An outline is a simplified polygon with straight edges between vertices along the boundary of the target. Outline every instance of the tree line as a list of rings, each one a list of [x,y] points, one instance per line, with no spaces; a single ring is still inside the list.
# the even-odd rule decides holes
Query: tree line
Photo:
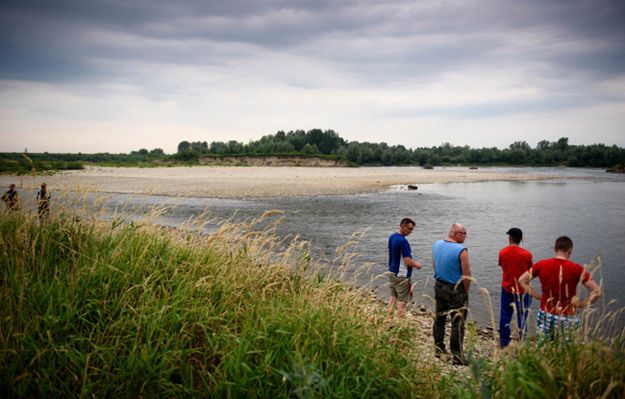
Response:
[[[110,166],[150,166],[178,164],[197,164],[201,157],[246,156],[309,156],[341,159],[356,165],[411,165],[432,166],[455,165],[504,165],[594,167],[623,169],[625,162],[625,148],[603,144],[581,145],[569,144],[568,138],[564,137],[556,141],[541,140],[533,147],[525,141],[517,141],[502,150],[496,147],[474,148],[467,146],[456,146],[446,143],[432,147],[408,148],[402,145],[389,145],[383,142],[379,143],[348,141],[339,136],[334,130],[313,129],[308,131],[301,130],[283,131],[263,136],[259,139],[244,143],[234,140],[226,141],[181,141],[175,154],[166,154],[160,147],[149,150],[144,148],[125,154],[98,153],[94,154],[70,153],[0,153],[0,173],[30,173],[36,171],[72,169],[82,169],[86,163]]]
[[[333,130],[312,129],[308,131],[300,130],[286,132],[282,131],[245,144],[234,140],[226,142],[216,141],[209,143],[205,141],[192,142],[183,141],[178,144],[178,151],[173,157],[179,160],[192,160],[204,155],[215,156],[262,155],[325,155],[347,160],[357,165],[412,165],[431,166],[460,164],[469,165],[518,165],[547,166],[564,165],[574,167],[612,167],[625,164],[625,148],[614,145],[608,146],[604,144],[578,145],[569,144],[569,140],[565,137],[553,142],[546,140],[539,141],[534,148],[525,141],[516,141],[503,150],[496,147],[484,148],[472,148],[468,146],[454,146],[446,142],[439,146],[410,149],[402,145],[391,146],[384,142],[378,143],[347,141],[342,138]]]

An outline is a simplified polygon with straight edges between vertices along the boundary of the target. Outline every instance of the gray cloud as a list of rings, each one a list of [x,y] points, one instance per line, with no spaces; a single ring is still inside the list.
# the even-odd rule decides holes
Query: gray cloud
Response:
[[[598,104],[623,102],[623,98],[611,90],[604,90],[605,84],[625,76],[625,2],[616,0],[584,1],[465,1],[351,0],[342,2],[291,0],[245,1],[86,1],[78,0],[34,1],[0,1],[0,80],[96,86],[101,90],[119,85],[135,89],[144,99],[160,101],[215,91],[211,101],[217,102],[240,89],[246,94],[255,87],[266,91],[268,87],[289,88],[289,96],[302,91],[347,91],[356,99],[387,92],[402,93],[401,98],[417,102],[406,105],[395,99],[382,107],[379,114],[402,118],[427,115],[454,118],[477,118],[572,109]],[[418,99],[431,97],[431,86],[447,82],[449,87],[436,96],[438,103],[425,105]],[[480,99],[480,84],[484,84],[484,91],[510,89],[510,94]],[[444,105],[439,98],[457,90],[453,102]],[[491,77],[500,83],[488,86]]]
[[[174,46],[189,41],[204,41],[228,43],[243,43],[275,51],[301,52],[313,57],[317,55],[343,65],[365,63],[385,69],[390,65],[399,78],[406,75],[405,69],[425,74],[470,62],[480,62],[492,52],[506,48],[511,35],[533,32],[540,36],[540,41],[505,55],[511,60],[532,58],[559,68],[584,70],[599,77],[621,73],[625,67],[625,32],[620,25],[625,16],[622,2],[490,2],[392,2],[356,1],[336,3],[299,1],[167,2],[136,1],[132,2],[29,1],[23,2],[4,2],[2,6],[0,50],[13,59],[1,64],[3,75],[20,72],[32,65],[32,58],[41,53],[43,66],[50,65],[52,70],[76,64],[73,69],[84,68],[84,59],[96,55],[122,60],[131,59],[151,60],[155,62],[210,63],[213,56]],[[128,49],[115,43],[92,43],[80,37],[91,31],[122,33],[153,43],[151,47]],[[592,46],[578,51],[548,48],[564,41]],[[593,61],[582,62],[587,54]]]

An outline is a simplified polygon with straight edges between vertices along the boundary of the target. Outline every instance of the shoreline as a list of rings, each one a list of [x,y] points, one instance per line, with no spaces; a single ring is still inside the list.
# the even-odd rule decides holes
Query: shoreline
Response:
[[[16,182],[18,189],[36,189],[44,180],[52,191],[79,191],[103,193],[144,194],[183,197],[230,199],[253,199],[282,197],[361,194],[381,192],[400,186],[442,183],[468,183],[494,181],[540,181],[560,179],[569,177],[548,174],[461,169],[437,169],[427,170],[420,167],[335,167],[209,166],[144,168],[132,167],[90,167],[77,171],[63,171],[53,175],[33,176],[4,175],[0,177],[2,187]]]

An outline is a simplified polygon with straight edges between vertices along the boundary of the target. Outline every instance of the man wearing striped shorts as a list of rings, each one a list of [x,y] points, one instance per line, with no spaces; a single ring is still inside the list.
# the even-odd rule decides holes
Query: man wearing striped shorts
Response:
[[[530,270],[526,272],[520,277],[519,282],[523,289],[533,297],[541,301],[540,310],[537,316],[537,328],[547,339],[553,339],[561,333],[565,339],[569,339],[571,333],[581,324],[577,315],[577,309],[590,305],[601,296],[601,289],[582,266],[569,260],[573,249],[573,242],[569,237],[561,236],[555,241],[555,257],[542,260],[534,264]],[[587,297],[583,300],[576,296],[576,288],[579,283],[583,284],[589,292]],[[530,281],[536,277],[540,279],[542,294],[537,293],[531,286]]]

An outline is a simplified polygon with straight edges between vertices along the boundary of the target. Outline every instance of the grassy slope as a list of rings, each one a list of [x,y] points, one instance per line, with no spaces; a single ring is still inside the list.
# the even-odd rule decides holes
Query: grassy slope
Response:
[[[253,225],[225,225],[219,233],[208,237],[142,228],[129,224],[99,224],[59,218],[42,225],[32,218],[18,214],[0,214],[1,274],[0,374],[1,396],[73,397],[77,396],[120,397],[154,396],[369,397],[437,396],[437,369],[418,363],[418,350],[410,350],[401,340],[411,341],[411,330],[400,325],[389,331],[382,310],[367,299],[338,283],[303,277],[308,264],[305,245],[297,244],[275,256],[277,241],[272,232],[256,233]]]

